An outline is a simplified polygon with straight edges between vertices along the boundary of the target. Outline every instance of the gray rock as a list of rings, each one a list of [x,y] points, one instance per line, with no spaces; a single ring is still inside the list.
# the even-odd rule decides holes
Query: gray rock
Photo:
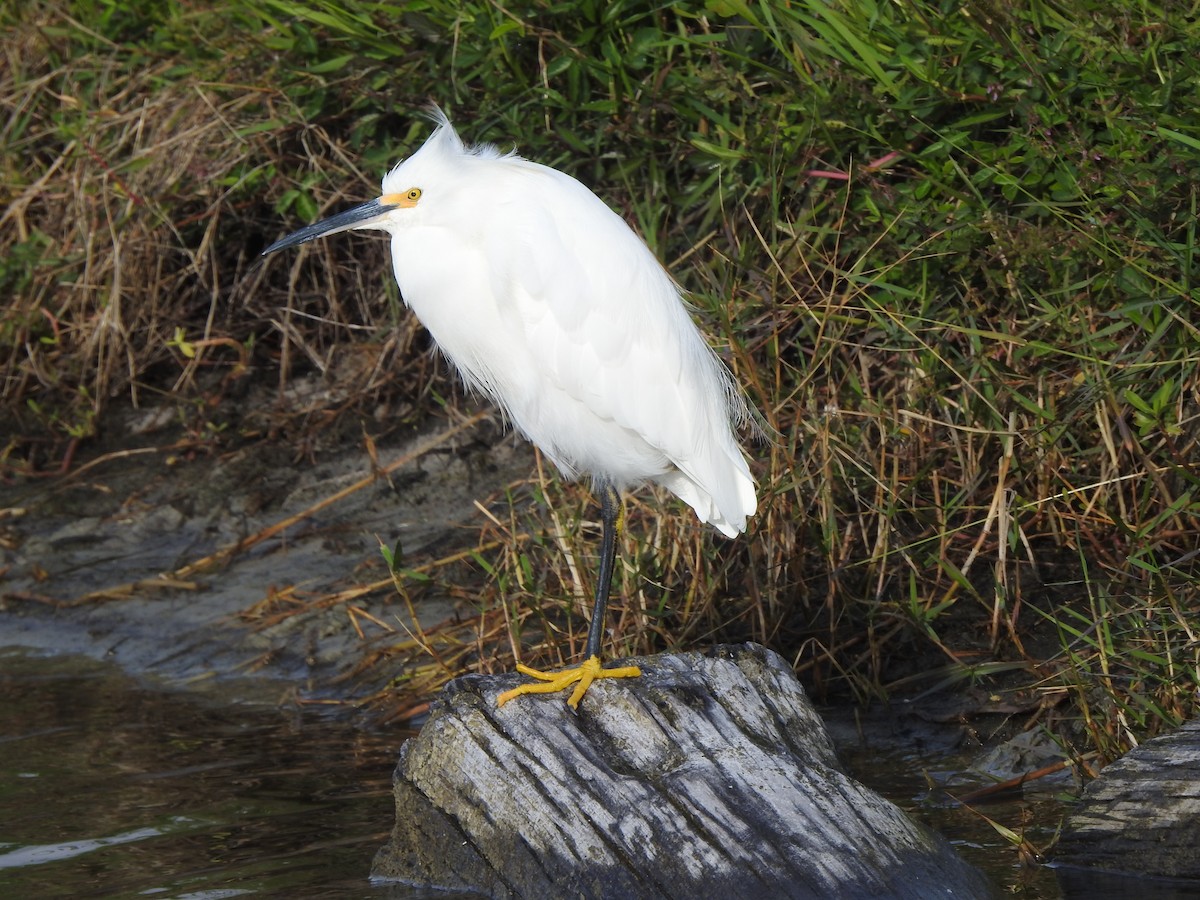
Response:
[[[1070,816],[1056,851],[1056,861],[1072,865],[1155,877],[1198,880],[1193,890],[1200,894],[1200,720],[1192,720],[1173,733],[1149,741],[1104,769],[1098,778],[1088,785],[1075,812]]]
[[[945,841],[878,795],[849,778],[838,765],[831,740],[788,665],[772,651],[748,645],[640,660],[642,678],[596,682],[573,714],[560,696],[521,697],[498,709],[495,695],[517,683],[518,676],[462,678],[447,686],[420,734],[402,747],[393,785],[398,813],[391,841],[376,857],[373,876],[499,897],[777,897],[968,898],[993,896],[984,877],[960,859]]]

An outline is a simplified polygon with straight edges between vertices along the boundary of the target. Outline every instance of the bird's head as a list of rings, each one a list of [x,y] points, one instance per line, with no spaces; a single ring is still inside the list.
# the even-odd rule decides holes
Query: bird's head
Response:
[[[454,182],[454,166],[466,158],[497,155],[491,147],[466,148],[443,112],[434,106],[430,114],[438,126],[424,145],[384,176],[380,196],[310,225],[284,237],[264,250],[262,256],[347,230],[374,230],[395,231],[412,223],[411,213],[428,203],[426,195],[430,185],[446,185]]]

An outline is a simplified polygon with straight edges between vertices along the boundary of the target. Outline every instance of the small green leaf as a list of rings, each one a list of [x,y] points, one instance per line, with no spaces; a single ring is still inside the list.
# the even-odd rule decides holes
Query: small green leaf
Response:
[[[355,54],[346,54],[307,67],[307,72],[318,74],[323,74],[338,71],[342,69],[350,62],[355,59]]]
[[[741,151],[725,147],[698,138],[694,138],[689,141],[691,145],[704,152],[723,160],[736,161],[740,161],[745,158],[745,153]]]

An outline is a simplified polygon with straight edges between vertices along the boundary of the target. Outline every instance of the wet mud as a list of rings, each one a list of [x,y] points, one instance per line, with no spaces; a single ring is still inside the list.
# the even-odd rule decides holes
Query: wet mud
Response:
[[[389,578],[379,545],[401,546],[407,560],[469,543],[480,514],[475,504],[534,471],[532,451],[485,418],[467,428],[437,420],[380,443],[369,453],[361,437],[327,439],[297,462],[297,447],[257,440],[199,451],[178,449],[182,433],[167,426],[143,435],[137,427],[154,414],[129,410],[115,416],[105,439],[78,456],[67,475],[13,480],[0,486],[0,645],[116,661],[124,670],[170,683],[196,685],[209,679],[238,692],[278,691],[280,683],[313,692],[366,691],[373,685],[344,679],[377,644],[397,636],[348,615],[344,604],[314,605],[310,599]],[[354,599],[355,607],[403,632],[407,616],[393,592],[382,589]],[[419,614],[425,623],[455,616],[461,609],[446,599],[424,596]],[[348,494],[265,539],[261,533],[341,492]],[[206,558],[212,561],[194,573],[191,565]]]

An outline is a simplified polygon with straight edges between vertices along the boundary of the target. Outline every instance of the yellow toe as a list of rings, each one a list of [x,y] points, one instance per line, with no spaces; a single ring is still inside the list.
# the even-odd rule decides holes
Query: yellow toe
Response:
[[[638,677],[642,671],[636,666],[603,669],[599,657],[593,655],[579,666],[556,672],[543,672],[518,663],[517,668],[520,673],[536,678],[536,682],[525,684],[500,694],[497,699],[497,705],[502,706],[519,695],[528,694],[557,693],[575,684],[574,690],[566,703],[575,709],[593,681],[602,678]]]

